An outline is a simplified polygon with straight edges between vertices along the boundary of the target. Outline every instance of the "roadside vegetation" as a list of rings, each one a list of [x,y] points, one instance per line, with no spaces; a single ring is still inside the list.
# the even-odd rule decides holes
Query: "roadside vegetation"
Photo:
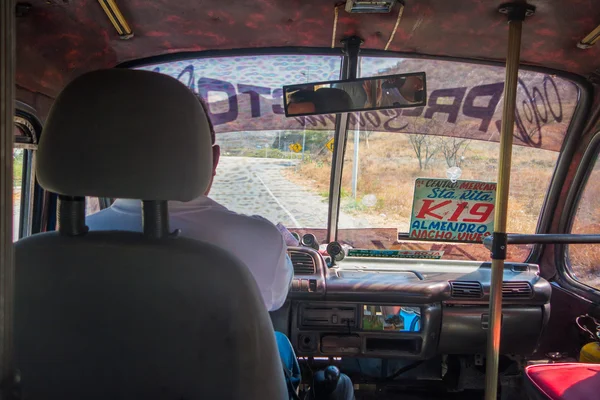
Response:
[[[22,178],[23,158],[24,153],[22,149],[14,149],[13,152],[13,182],[14,182],[13,186],[21,187]]]
[[[24,153],[22,149],[14,149],[13,152],[13,204],[20,204],[21,194],[22,181],[23,165],[23,159]]]
[[[361,134],[357,186],[356,194],[352,190],[352,170],[354,154],[354,138],[351,132],[346,152],[342,186],[343,210],[350,213],[361,214],[372,221],[374,227],[396,227],[407,232],[411,214],[415,179],[419,177],[446,178],[448,167],[460,167],[462,171],[460,179],[466,180],[497,181],[498,143],[493,143],[453,138],[375,132],[367,135]],[[513,153],[513,171],[511,184],[509,218],[508,228],[510,232],[531,233],[535,232],[538,217],[558,155],[551,151],[515,146]],[[320,193],[325,199],[328,195],[331,163],[331,153],[316,159],[305,160],[298,168],[289,168],[289,178],[308,189]]]
[[[385,133],[361,133],[357,187],[356,194],[352,194],[352,170],[354,154],[354,133],[350,133],[346,152],[342,185],[342,208],[344,212],[365,217],[373,227],[389,228],[396,227],[402,232],[408,231],[411,214],[415,179],[419,177],[447,178],[447,168],[458,165],[462,171],[461,180],[497,181],[498,144],[487,142],[442,137]],[[513,150],[509,208],[508,213],[508,231],[516,233],[535,233],[539,215],[558,156],[556,152],[519,146],[515,146]],[[287,170],[289,178],[306,189],[319,193],[326,202],[328,196],[331,162],[331,153],[307,159],[298,166]],[[600,234],[600,164],[597,164],[589,178],[589,184],[580,201],[572,232]],[[569,250],[569,260],[573,276],[582,283],[600,289],[600,245],[570,245]]]
[[[587,184],[579,202],[577,211],[572,228],[572,233],[583,234],[600,234],[600,165],[597,161],[594,167],[590,174]],[[579,281],[595,288],[600,289],[600,244],[580,244],[578,245],[569,245],[569,260],[571,267],[573,276]]]

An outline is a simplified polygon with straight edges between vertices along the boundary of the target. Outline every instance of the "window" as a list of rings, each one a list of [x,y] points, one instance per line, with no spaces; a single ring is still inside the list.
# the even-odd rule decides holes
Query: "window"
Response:
[[[86,197],[86,206],[85,215],[87,216],[95,213],[101,210],[100,202],[99,198],[95,197]]]
[[[13,240],[28,236],[32,233],[33,228],[34,189],[35,175],[34,167],[35,163],[35,151],[37,147],[37,134],[39,127],[38,123],[32,116],[17,110],[16,114],[13,119],[14,125],[13,135],[14,139],[13,158]]]
[[[20,235],[21,216],[21,202],[23,186],[23,171],[25,150],[16,148],[13,151],[13,241],[18,240]]]
[[[505,68],[443,60],[371,57],[360,57],[360,76],[365,77],[424,71],[427,77],[428,98],[426,107],[372,111],[349,114],[350,128],[344,160],[338,240],[355,248],[384,249],[442,250],[444,259],[489,260],[489,252],[480,244],[460,244],[402,241],[409,228],[415,178],[446,178],[450,168],[460,168],[462,179],[495,182],[496,178]],[[336,118],[333,114],[286,118],[282,105],[282,86],[340,79],[341,57],[309,55],[266,55],[192,59],[149,65],[139,68],[167,74],[181,81],[208,102],[209,114],[216,130],[216,143],[221,146],[221,159],[209,196],[235,212],[262,215],[275,224],[280,222],[298,233],[313,232],[321,242],[325,239],[332,163],[333,139]],[[508,231],[522,233],[534,233],[556,163],[579,97],[579,88],[568,80],[538,72],[520,71],[518,88]],[[509,261],[524,261],[530,253],[531,246],[509,246]]]
[[[578,207],[573,222],[571,233],[578,234],[600,234],[600,164],[596,158],[588,177],[586,185],[579,200]],[[600,244],[577,244],[568,246],[569,259],[569,271],[574,279],[581,283],[594,288],[600,290]]]
[[[409,233],[410,227],[415,178],[448,178],[452,169],[459,168],[460,179],[496,182],[499,150],[499,132],[505,68],[444,61],[367,57],[361,60],[361,77],[425,71],[427,78],[428,102],[426,107],[363,113],[355,116],[355,128],[349,134],[344,166],[339,239],[364,248],[405,248],[443,250],[445,259],[487,259],[490,253],[480,244],[432,244],[428,242],[399,242],[397,233]],[[564,79],[535,72],[521,71],[517,99],[517,119],[513,152],[508,219],[508,231],[514,233],[535,233],[539,217],[569,122],[574,112],[578,91],[574,84]],[[511,246],[508,256],[510,261],[525,261],[530,251],[530,246]],[[372,235],[363,235],[367,229],[372,229]]]

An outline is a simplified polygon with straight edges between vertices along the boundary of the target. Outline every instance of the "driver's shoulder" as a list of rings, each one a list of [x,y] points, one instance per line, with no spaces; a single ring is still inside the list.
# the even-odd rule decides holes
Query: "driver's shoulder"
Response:
[[[254,230],[255,231],[260,232],[262,238],[264,239],[270,237],[270,236],[280,238],[281,234],[275,225],[265,217],[258,215],[253,215],[239,214],[235,213],[235,217],[232,218],[236,220],[236,225],[244,229]]]

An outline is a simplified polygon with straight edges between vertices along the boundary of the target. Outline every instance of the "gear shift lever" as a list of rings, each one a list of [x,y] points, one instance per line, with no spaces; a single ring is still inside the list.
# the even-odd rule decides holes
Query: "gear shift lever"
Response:
[[[329,366],[324,370],[318,371],[314,374],[313,383],[314,396],[314,400],[327,400],[331,394],[335,391],[337,385],[340,378],[340,372],[338,368],[334,366]]]

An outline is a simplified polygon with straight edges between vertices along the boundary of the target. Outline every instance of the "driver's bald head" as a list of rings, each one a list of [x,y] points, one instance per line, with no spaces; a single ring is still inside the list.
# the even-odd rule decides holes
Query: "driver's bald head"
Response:
[[[206,115],[209,127],[211,137],[212,147],[213,168],[212,177],[207,189],[206,190],[205,195],[209,195],[208,194],[212,186],[213,181],[220,158],[220,146],[216,144],[216,136],[214,126],[211,120],[210,115],[209,108],[207,103],[198,93],[196,95]]]

